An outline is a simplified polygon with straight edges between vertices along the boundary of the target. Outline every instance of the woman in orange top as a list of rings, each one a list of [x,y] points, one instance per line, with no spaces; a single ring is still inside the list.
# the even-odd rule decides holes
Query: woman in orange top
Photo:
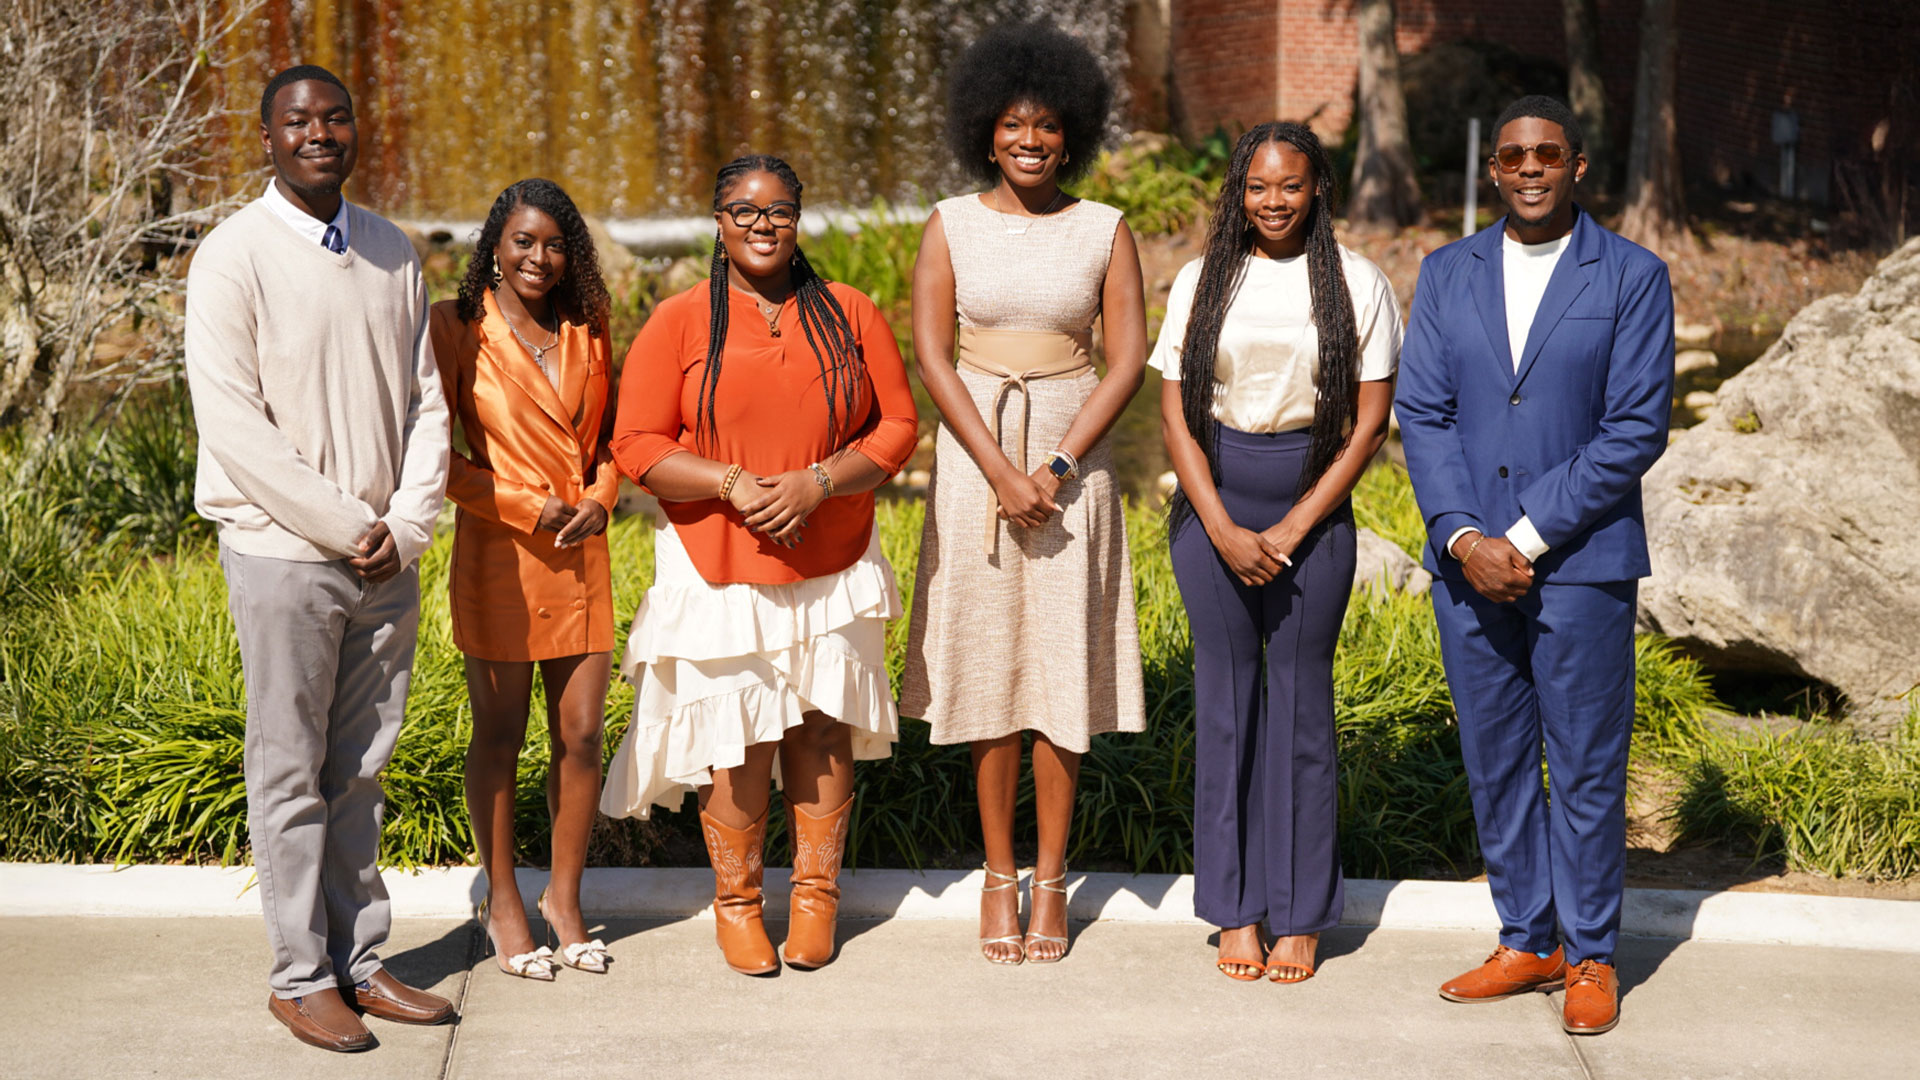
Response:
[[[553,979],[552,952],[535,944],[515,881],[515,783],[536,662],[545,688],[552,757],[547,796],[553,817],[551,884],[538,905],[567,965],[594,973],[606,971],[606,946],[586,937],[578,890],[600,786],[604,703],[614,634],[606,526],[620,483],[604,439],[610,393],[609,300],[586,225],[563,189],[548,180],[528,178],[502,191],[483,226],[457,299],[434,304],[429,325],[441,377],[469,451],[452,454],[447,495],[458,507],[450,580],[453,641],[464,654],[474,727],[465,762],[466,796],[490,893],[479,914],[504,970],[527,978]]]
[[[873,303],[857,289],[820,279],[796,247],[802,183],[780,159],[757,154],[726,164],[716,179],[714,207],[718,230],[711,280],[661,302],[628,354],[612,448],[618,467],[658,495],[670,525],[656,537],[655,579],[635,619],[622,669],[637,687],[633,723],[608,777],[601,809],[611,816],[646,816],[654,803],[675,809],[694,788],[716,880],[717,936],[729,967],[746,974],[768,974],[779,966],[761,920],[761,848],[769,807],[768,780],[778,757],[794,850],[791,920],[783,954],[789,965],[816,968],[832,959],[839,873],[851,810],[854,760],[887,757],[899,727],[885,667],[885,625],[902,607],[875,531],[873,489],[903,465],[913,450],[918,419],[894,334]]]

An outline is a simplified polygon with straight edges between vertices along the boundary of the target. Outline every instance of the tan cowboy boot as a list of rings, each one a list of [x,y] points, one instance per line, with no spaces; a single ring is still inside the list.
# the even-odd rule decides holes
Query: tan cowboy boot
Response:
[[[778,969],[778,961],[764,926],[762,903],[762,847],[767,818],[766,812],[745,829],[732,829],[702,810],[700,818],[715,878],[715,901],[716,939],[731,970],[751,975],[768,974]]]
[[[849,797],[839,808],[819,817],[809,814],[788,800],[786,804],[794,853],[789,931],[781,955],[788,964],[801,968],[818,968],[832,960],[835,949],[835,926],[840,893],[837,881],[845,851],[853,799]]]

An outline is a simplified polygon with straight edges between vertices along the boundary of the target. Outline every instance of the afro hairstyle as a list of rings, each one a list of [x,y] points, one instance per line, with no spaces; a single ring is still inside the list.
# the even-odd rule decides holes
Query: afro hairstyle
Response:
[[[1555,97],[1543,95],[1529,95],[1517,99],[1501,113],[1493,128],[1493,135],[1497,140],[1499,131],[1513,120],[1526,117],[1543,119],[1561,126],[1569,145],[1568,149],[1578,152],[1584,147],[1583,131],[1569,106]]]
[[[351,91],[332,73],[319,65],[301,64],[284,69],[269,80],[263,91],[260,106],[260,117],[262,125],[269,124],[274,100],[280,90],[289,85],[303,81],[314,80],[330,84],[340,89],[347,98],[349,111],[353,108]]]
[[[1028,102],[1050,109],[1062,119],[1067,159],[1058,172],[1060,181],[1070,181],[1089,170],[1104,140],[1115,88],[1087,44],[1045,20],[1037,20],[1002,23],[989,29],[962,53],[948,73],[947,141],[950,150],[965,173],[986,183],[998,180],[1000,168],[988,159],[995,125],[1010,106]]]

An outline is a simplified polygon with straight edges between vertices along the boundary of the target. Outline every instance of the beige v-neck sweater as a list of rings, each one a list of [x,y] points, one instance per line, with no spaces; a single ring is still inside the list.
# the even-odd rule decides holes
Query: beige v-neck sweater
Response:
[[[219,525],[222,542],[242,554],[321,562],[358,554],[358,545],[377,521],[386,521],[404,565],[412,563],[429,544],[442,501],[449,451],[448,415],[428,334],[428,299],[416,253],[403,233],[384,219],[350,204],[350,247],[337,255],[303,237],[257,199],[216,227],[196,250],[188,276],[185,337],[186,366],[199,434],[196,510]]]

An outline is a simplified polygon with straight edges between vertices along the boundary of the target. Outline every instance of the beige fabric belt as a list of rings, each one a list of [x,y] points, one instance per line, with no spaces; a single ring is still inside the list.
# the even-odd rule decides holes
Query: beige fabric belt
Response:
[[[1030,399],[1027,384],[1030,380],[1069,378],[1093,370],[1090,331],[1074,332],[983,329],[960,326],[956,338],[956,363],[959,368],[1001,379],[991,399],[992,429],[997,446],[1002,444],[1001,406],[1009,392],[1017,390],[1021,395],[1019,430],[1018,465],[1023,474],[1030,473],[1026,452]],[[999,504],[990,486],[986,536],[983,553],[992,556],[998,540]]]

